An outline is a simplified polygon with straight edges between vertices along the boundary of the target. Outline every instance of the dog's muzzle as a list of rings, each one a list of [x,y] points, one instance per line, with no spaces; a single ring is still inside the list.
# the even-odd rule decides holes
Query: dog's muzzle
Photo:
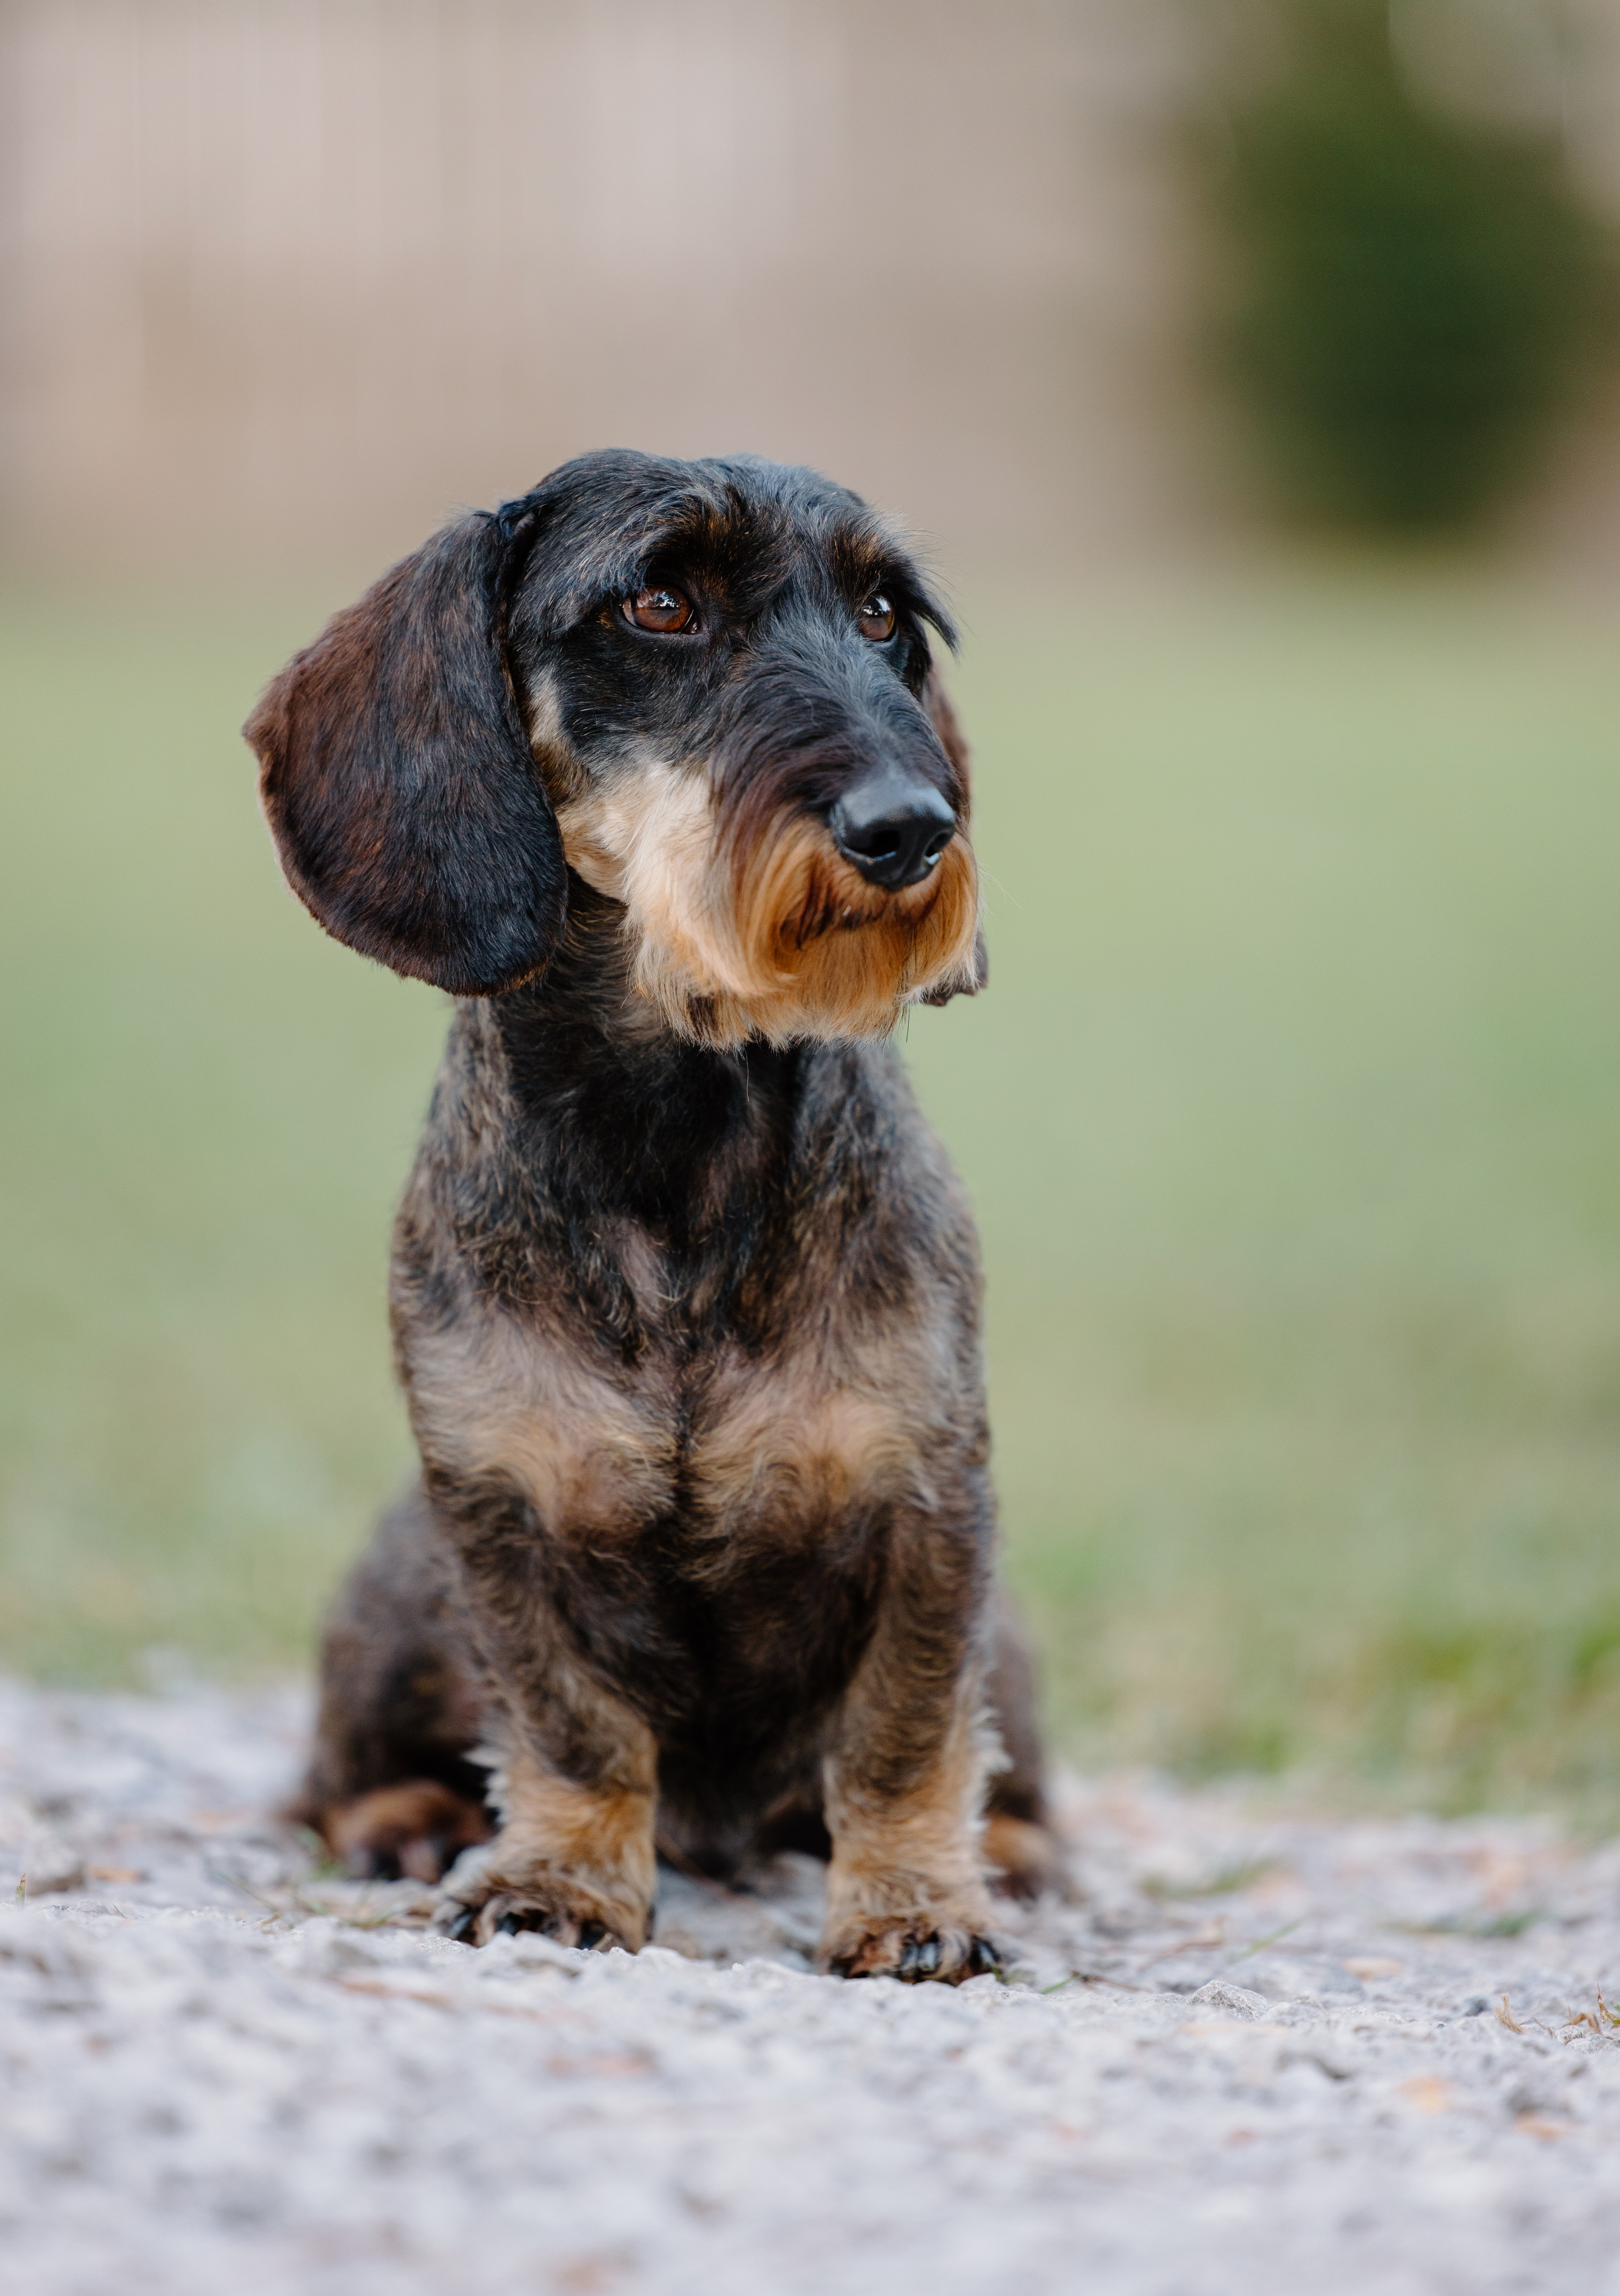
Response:
[[[837,849],[868,882],[891,892],[920,882],[933,871],[956,832],[955,816],[945,799],[929,782],[888,764],[847,791],[832,807],[828,824]]]

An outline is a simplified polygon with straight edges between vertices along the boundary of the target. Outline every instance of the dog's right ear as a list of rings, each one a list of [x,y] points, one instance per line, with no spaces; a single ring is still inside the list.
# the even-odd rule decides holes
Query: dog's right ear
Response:
[[[970,751],[960,722],[937,666],[930,666],[920,698],[955,775],[965,802],[970,793]],[[978,995],[988,986],[989,970],[986,947],[982,926],[976,935],[972,980],[961,980],[920,996],[923,1004],[942,1006],[958,995]]]
[[[526,735],[503,644],[506,601],[524,553],[530,505],[526,499],[492,515],[479,512],[442,531],[342,613],[272,682],[243,731],[260,760],[263,804],[288,881],[320,922],[340,941],[394,969],[463,996],[498,994],[542,971],[556,945],[566,911],[566,866],[555,818]]]

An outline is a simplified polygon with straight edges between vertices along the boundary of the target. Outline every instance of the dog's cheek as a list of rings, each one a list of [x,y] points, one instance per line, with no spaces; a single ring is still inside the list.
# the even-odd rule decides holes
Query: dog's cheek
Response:
[[[714,838],[707,782],[700,769],[677,767],[654,757],[618,766],[606,781],[568,801],[557,811],[567,862],[589,885],[628,907],[632,929],[640,938],[667,939],[682,922],[704,907],[699,884]]]
[[[625,873],[623,856],[614,849],[612,824],[604,799],[593,795],[562,804],[557,812],[565,859],[571,869],[596,891],[618,901],[625,899]]]
[[[526,679],[525,717],[530,748],[553,807],[558,811],[589,796],[590,777],[585,763],[569,740],[565,727],[560,683],[554,673],[543,673]]]

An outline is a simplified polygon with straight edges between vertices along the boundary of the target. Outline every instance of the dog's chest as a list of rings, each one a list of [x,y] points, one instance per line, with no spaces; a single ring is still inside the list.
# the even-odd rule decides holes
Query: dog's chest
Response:
[[[551,1116],[517,1155],[510,1119],[493,1103],[481,1133],[470,1101],[449,1103],[402,1222],[395,1312],[417,1433],[430,1467],[454,1480],[518,1488],[544,1533],[599,1554],[655,1532],[657,1548],[711,1581],[745,1554],[843,1537],[909,1498],[928,1504],[932,1472],[979,1426],[972,1233],[891,1062],[827,1057],[757,1075],[712,1139],[694,1103],[688,1141],[664,1118],[655,1130],[608,1124],[609,1103],[581,1101],[572,1163]],[[449,1174],[477,1170],[490,1209],[487,1223],[470,1218],[470,1192],[445,1193]]]
[[[519,1314],[481,1301],[438,1331],[413,1334],[405,1349],[413,1414],[425,1456],[442,1472],[516,1484],[547,1533],[564,1540],[627,1540],[654,1523],[682,1532],[691,1568],[702,1576],[724,1572],[726,1552],[823,1538],[909,1495],[926,1497],[925,1460],[939,1440],[956,1384],[947,1337],[914,1315],[880,1317],[856,1303],[842,1316],[820,1308],[780,1319],[770,1344],[751,1346],[730,1335],[705,1341],[680,1324],[667,1295],[634,1361],[611,1359],[577,1319]],[[653,1283],[658,1270],[645,1259],[637,1273]]]

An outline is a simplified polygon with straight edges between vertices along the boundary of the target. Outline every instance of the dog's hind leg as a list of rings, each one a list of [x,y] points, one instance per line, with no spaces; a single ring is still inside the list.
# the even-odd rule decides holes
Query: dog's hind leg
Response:
[[[315,1829],[352,1876],[437,1881],[463,1849],[488,1837],[486,1771],[470,1759],[483,1734],[482,1699],[456,1588],[454,1562],[422,1491],[416,1487],[389,1508],[331,1605],[323,1636],[319,1711],[310,1767],[289,1816]]]
[[[1006,1763],[988,1778],[983,1847],[994,1889],[1007,1896],[1030,1900],[1046,1893],[1064,1894],[1070,1886],[1060,1843],[1051,1826],[1044,1783],[1035,1667],[1025,1626],[1005,1587],[998,1589],[993,1622],[993,1642],[985,1693]]]

